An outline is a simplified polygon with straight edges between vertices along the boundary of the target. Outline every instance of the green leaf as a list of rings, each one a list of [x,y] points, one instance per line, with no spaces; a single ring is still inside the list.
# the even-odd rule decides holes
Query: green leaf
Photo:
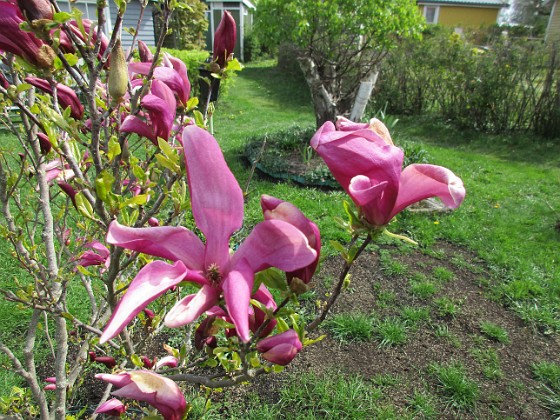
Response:
[[[78,62],[79,61],[79,57],[77,55],[70,53],[66,53],[68,54],[64,54],[64,56],[70,66],[75,66]]]
[[[127,206],[132,207],[140,206],[146,204],[148,198],[148,194],[141,194],[130,198],[119,204],[119,208],[123,209],[122,208]]]
[[[53,15],[53,20],[56,22],[60,23],[64,23],[69,21],[72,19],[72,15],[70,13],[64,12],[58,12]]]
[[[270,268],[256,274],[256,281],[263,283],[269,288],[284,291],[288,291],[288,285],[284,274],[279,270],[275,268]]]
[[[137,354],[132,354],[130,357],[131,361],[135,366],[139,367],[143,367],[144,365],[144,364],[140,358]]]
[[[120,155],[121,153],[121,148],[118,140],[116,136],[112,136],[109,141],[108,147],[108,151],[107,156],[109,160],[109,162],[112,162],[115,157]]]
[[[229,71],[239,71],[243,69],[243,67],[239,61],[235,58],[234,59],[228,62],[226,70]]]
[[[111,197],[110,196],[115,179],[112,174],[110,174],[107,170],[103,170],[100,174],[95,181],[95,187],[97,196],[104,202],[109,202]]]
[[[27,83],[22,83],[18,85],[17,86],[17,93],[20,93],[29,89],[33,86]]]
[[[76,203],[76,205],[79,211],[85,216],[93,220],[95,220],[93,208],[91,204],[84,196],[82,192],[78,192],[75,197]]]

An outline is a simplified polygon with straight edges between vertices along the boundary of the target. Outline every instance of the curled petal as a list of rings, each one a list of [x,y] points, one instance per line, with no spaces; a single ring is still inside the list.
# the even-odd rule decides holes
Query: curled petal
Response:
[[[253,230],[239,247],[233,257],[234,265],[238,260],[246,259],[254,272],[258,272],[270,267],[275,267],[285,271],[294,271],[312,264],[317,259],[317,251],[312,248],[304,234],[294,226],[282,220],[265,220],[255,226]]]
[[[166,356],[157,361],[157,362],[154,369],[158,370],[164,367],[174,368],[178,366],[178,360],[176,357],[172,356]]]
[[[178,302],[169,312],[166,316],[164,322],[167,327],[172,328],[177,328],[192,322],[198,318],[203,313],[217,304],[221,290],[211,286],[204,285],[196,294],[187,296]]]
[[[414,164],[405,168],[400,179],[400,186],[398,196],[391,217],[397,214],[409,205],[430,197],[439,197],[447,207],[454,209],[460,206],[465,196],[466,192],[461,179],[448,169],[440,166],[424,164]]]
[[[95,413],[118,417],[126,411],[126,406],[122,402],[115,398],[113,398],[108,400],[104,403],[99,406],[95,411]]]
[[[317,253],[316,259],[309,265],[295,271],[287,273],[288,281],[295,277],[299,278],[306,283],[309,283],[317,267],[319,261],[321,245],[320,233],[318,227],[303,214],[297,207],[292,204],[264,194],[261,198],[261,205],[265,219],[269,220],[274,219],[286,221],[300,230],[307,238],[310,247],[314,249]]]
[[[130,284],[128,289],[123,297],[116,307],[103,333],[100,338],[100,345],[111,339],[120,333],[128,323],[150,303],[162,295],[172,287],[180,283],[188,275],[188,270],[181,261],[177,261],[174,265],[170,265],[162,261],[153,261],[140,270]]]
[[[113,393],[113,395],[124,398],[128,398],[148,403],[160,411],[165,420],[182,420],[186,410],[186,402],[179,388],[175,382],[169,379],[148,370],[139,370],[112,375],[104,374],[98,374],[94,376],[121,388]]]

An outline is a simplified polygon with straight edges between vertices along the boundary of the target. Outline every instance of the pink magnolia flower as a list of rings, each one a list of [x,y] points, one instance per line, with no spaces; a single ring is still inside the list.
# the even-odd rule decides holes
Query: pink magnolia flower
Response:
[[[89,46],[92,47],[96,44],[98,37],[97,24],[88,19],[82,19],[82,23],[85,35],[78,24],[75,20],[68,22],[67,26],[69,31],[71,31],[74,36],[86,46],[86,41],[89,41]],[[74,45],[69,35],[65,32],[60,32],[60,49],[66,53],[74,53],[75,49]],[[98,59],[101,60],[109,44],[109,40],[105,34],[101,32],[100,48],[98,55]],[[109,60],[107,60],[105,66],[109,66]]]
[[[125,227],[115,221],[110,224],[107,239],[109,243],[128,249],[171,260],[173,265],[160,261],[153,261],[140,270],[116,308],[100,339],[101,344],[116,336],[128,322],[151,302],[182,281],[190,281],[200,286],[198,293],[186,296],[171,309],[164,321],[166,326],[173,328],[182,326],[195,320],[206,311],[225,300],[225,306],[241,340],[249,341],[249,308],[255,273],[273,266],[285,271],[293,271],[312,263],[317,255],[302,232],[291,224],[281,220],[266,220],[256,225],[234,254],[230,253],[229,241],[233,233],[241,228],[243,220],[243,193],[226,163],[216,140],[206,131],[194,125],[184,128],[183,141],[193,217],[206,241],[202,242],[196,234],[185,228],[165,226],[142,228]]]
[[[180,104],[185,107],[190,97],[191,85],[187,73],[187,67],[183,61],[166,53],[163,56],[162,64],[155,68],[153,73],[154,79],[162,81],[176,94]],[[136,73],[144,76],[148,74],[152,64],[151,62],[134,62],[129,64],[129,71],[131,74],[131,79]]]
[[[117,374],[97,374],[95,377],[110,383],[120,388],[112,393],[114,396],[132,399],[145,402],[157,409],[163,416],[165,420],[182,420],[184,414],[186,410],[186,402],[179,388],[175,382],[169,379],[147,370],[135,370],[137,371],[124,372]]]
[[[236,23],[230,12],[224,11],[222,18],[214,35],[213,58],[222,69],[229,55],[233,53],[235,45],[237,32]]]
[[[448,208],[456,208],[461,204],[465,196],[465,191],[462,181],[448,169],[440,166],[424,164],[413,164],[402,170],[404,155],[403,151],[369,128],[361,128],[336,130],[334,124],[326,122],[311,139],[311,145],[325,161],[333,175],[360,209],[361,215],[370,224],[376,227],[382,227],[389,223],[394,216],[410,205],[430,197],[439,197]]]
[[[108,400],[104,403],[99,406],[95,411],[96,414],[104,414],[110,416],[118,417],[126,411],[126,406],[122,402],[115,398],[113,398]]]
[[[15,4],[8,2],[0,2],[0,50],[12,53],[22,58],[31,64],[41,68],[51,68],[55,55],[54,51],[47,45],[37,38],[32,33],[24,31],[20,29],[20,24],[24,22],[24,19],[19,8]]]
[[[17,0],[17,3],[21,11],[26,18],[30,21],[38,19],[52,19],[54,9],[52,5],[49,0]]]
[[[111,369],[116,366],[116,362],[114,358],[110,356],[95,356],[94,358],[94,362],[100,363],[105,365],[106,366]]]
[[[138,40],[138,51],[141,63],[142,62],[152,62],[153,60],[153,55],[147,44],[140,40]]]
[[[261,353],[262,357],[266,360],[279,365],[286,366],[292,361],[302,348],[302,344],[296,331],[290,328],[289,330],[277,335],[263,339],[257,343],[257,351]]]
[[[108,248],[100,242],[95,240],[83,246],[91,249],[84,252],[78,259],[78,265],[85,267],[98,265],[106,267],[103,270],[103,271],[109,268],[110,262],[110,252]]]
[[[283,220],[293,225],[304,233],[308,240],[310,245],[317,253],[317,257],[311,264],[307,266],[292,272],[286,273],[289,284],[294,277],[300,278],[306,284],[310,282],[319,262],[321,243],[319,228],[303,214],[297,207],[292,204],[264,194],[261,198],[261,206],[263,210],[264,218],[268,220],[274,219]]]
[[[61,83],[56,84],[57,98],[62,109],[70,108],[72,117],[77,120],[82,120],[84,113],[84,108],[79,99],[75,91],[69,87]],[[53,94],[53,90],[49,82],[40,78],[32,76],[27,76],[25,81],[46,93]]]
[[[141,106],[146,112],[146,121],[139,117],[134,115],[130,115],[125,118],[120,128],[121,132],[134,133],[149,139],[157,146],[157,137],[167,140],[171,133],[175,117],[176,105],[176,101],[172,91],[165,83],[156,79],[152,81],[151,93],[144,96],[141,101]]]

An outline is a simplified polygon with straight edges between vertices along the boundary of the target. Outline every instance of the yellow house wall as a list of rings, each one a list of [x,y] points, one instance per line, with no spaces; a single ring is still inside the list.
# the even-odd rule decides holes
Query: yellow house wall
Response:
[[[454,6],[440,5],[438,21],[439,24],[447,26],[459,26],[466,27],[470,26],[477,27],[483,25],[487,25],[496,24],[498,13],[500,9],[492,8],[470,7]],[[424,6],[420,4],[419,9],[423,14]]]

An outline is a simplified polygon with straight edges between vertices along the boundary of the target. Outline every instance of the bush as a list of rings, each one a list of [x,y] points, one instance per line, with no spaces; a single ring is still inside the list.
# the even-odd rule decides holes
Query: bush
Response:
[[[388,56],[381,71],[375,103],[388,103],[388,112],[400,114],[417,114],[430,113],[455,122],[458,126],[493,132],[500,132],[516,130],[530,130],[549,137],[557,136],[560,125],[559,66],[556,50],[547,47],[537,41],[526,38],[510,38],[503,36],[494,29],[485,31],[479,30],[463,37],[445,28],[435,27],[428,30],[421,41],[411,40],[405,42]],[[476,42],[485,42],[486,46],[480,46]]]

